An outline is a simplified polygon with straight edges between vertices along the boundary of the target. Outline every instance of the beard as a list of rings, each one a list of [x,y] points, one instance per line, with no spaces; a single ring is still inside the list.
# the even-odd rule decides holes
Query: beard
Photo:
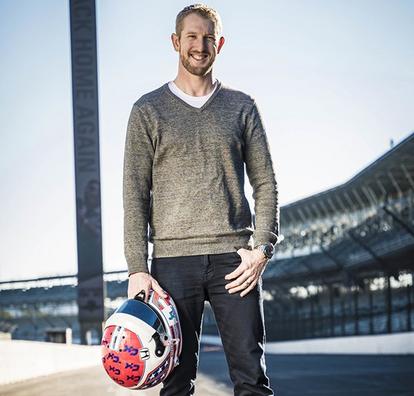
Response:
[[[202,66],[196,66],[192,63],[190,63],[195,61],[193,60],[192,62],[192,59],[190,55],[186,56],[185,54],[181,53],[180,54],[180,59],[182,64],[186,70],[190,73],[194,75],[201,76],[203,76],[210,72],[215,59],[214,57],[210,57],[206,64]]]

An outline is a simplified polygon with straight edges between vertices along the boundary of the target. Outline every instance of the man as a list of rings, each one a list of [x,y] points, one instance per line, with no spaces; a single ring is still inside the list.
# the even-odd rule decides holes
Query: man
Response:
[[[176,303],[183,332],[183,348],[179,364],[163,384],[161,395],[192,395],[197,371],[202,318],[205,300],[210,302],[220,332],[236,395],[273,395],[266,372],[264,353],[265,336],[261,276],[277,242],[279,231],[278,191],[266,134],[256,102],[251,96],[227,86],[217,79],[213,80],[212,66],[225,41],[221,35],[221,21],[216,11],[202,4],[185,7],[176,17],[176,32],[171,35],[172,44],[179,55],[178,75],[175,79],[142,96],[134,103],[128,123],[124,165],[124,227],[125,253],[129,274],[128,297],[132,298],[143,289],[147,297],[151,288],[161,294],[168,291]],[[244,194],[244,166],[252,186],[255,203],[255,230],[252,229],[252,218],[248,202]],[[147,267],[148,241],[153,243],[151,274]]]

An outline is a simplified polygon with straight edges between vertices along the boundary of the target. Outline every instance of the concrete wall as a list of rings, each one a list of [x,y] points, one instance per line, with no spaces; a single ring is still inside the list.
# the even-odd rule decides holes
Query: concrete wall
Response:
[[[75,369],[100,365],[101,363],[100,346],[89,346],[58,344],[42,342],[11,340],[0,340],[0,385],[4,384]],[[307,353],[320,354],[414,354],[414,332],[383,335],[339,337],[267,343],[265,347],[266,353],[277,354]],[[219,337],[203,335],[201,342],[220,346],[221,342]]]
[[[266,343],[265,349],[266,353],[277,354],[285,353],[288,354],[296,353],[305,354],[309,353],[314,354],[414,354],[414,332],[399,333],[382,335],[352,336],[343,337],[321,338],[316,339],[276,342],[272,342]],[[201,342],[216,345],[221,345],[221,338],[214,336],[202,336]]]
[[[80,368],[94,366],[101,364],[100,346],[89,346],[58,344],[42,342],[13,340],[0,340],[0,384],[10,383],[27,379]]]

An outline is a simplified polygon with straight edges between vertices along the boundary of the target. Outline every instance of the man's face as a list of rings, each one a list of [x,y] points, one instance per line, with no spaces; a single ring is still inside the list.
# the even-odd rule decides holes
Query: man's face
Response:
[[[193,75],[202,76],[206,75],[211,69],[216,57],[220,50],[224,42],[224,37],[219,38],[215,35],[213,22],[198,15],[193,13],[185,17],[183,21],[183,28],[180,39],[174,34],[173,41],[175,49],[179,52],[180,60],[184,68]]]

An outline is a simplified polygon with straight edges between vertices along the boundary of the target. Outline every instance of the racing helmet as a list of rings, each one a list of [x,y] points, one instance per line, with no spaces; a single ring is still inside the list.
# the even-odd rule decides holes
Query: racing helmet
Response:
[[[145,292],[143,291],[136,295],[135,298],[126,300],[105,322],[101,345],[102,362],[105,370],[111,379],[123,387],[136,390],[149,388],[157,385],[165,379],[179,363],[179,358],[182,348],[182,336],[178,313],[175,303],[169,294],[164,298],[151,288],[149,295],[148,302],[145,302]]]

